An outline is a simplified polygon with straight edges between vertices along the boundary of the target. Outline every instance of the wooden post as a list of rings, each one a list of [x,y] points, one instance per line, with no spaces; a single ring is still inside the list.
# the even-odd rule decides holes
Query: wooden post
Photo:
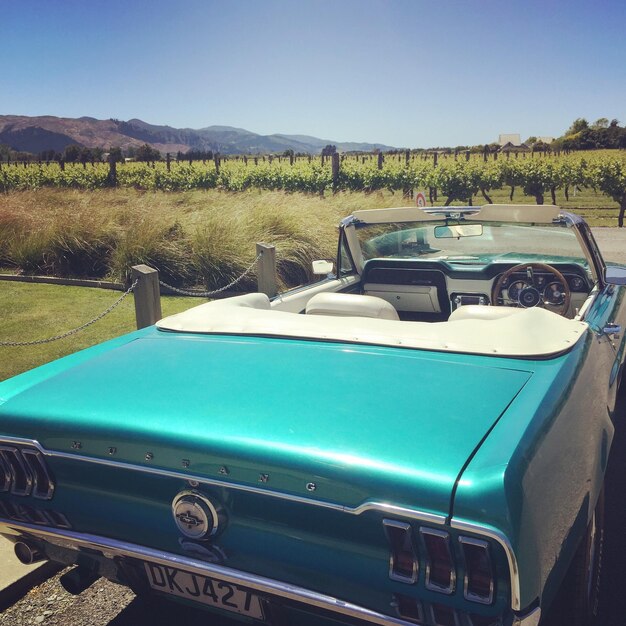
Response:
[[[158,270],[142,264],[133,266],[131,276],[132,281],[138,281],[134,289],[134,296],[137,330],[154,324],[162,318]]]
[[[167,152],[166,155],[166,168],[169,173],[171,170],[171,157],[169,152]]]
[[[438,161],[438,153],[436,152],[434,152],[433,157],[433,166],[436,167],[437,167]]]
[[[257,255],[262,254],[257,263],[257,277],[258,291],[267,294],[270,298],[275,296],[278,292],[277,287],[276,264],[275,247],[264,243],[256,243],[256,251]]]
[[[378,155],[378,160],[377,167],[380,171],[381,170],[383,169],[384,157],[382,152],[379,152]]]
[[[406,150],[405,153],[405,165],[408,166],[410,161],[410,150]]]
[[[333,193],[336,193],[338,188],[340,167],[339,154],[334,152],[332,155],[332,183]]]
[[[214,155],[214,159],[215,169],[218,174],[219,174],[220,170],[220,156],[218,152],[217,151]]]

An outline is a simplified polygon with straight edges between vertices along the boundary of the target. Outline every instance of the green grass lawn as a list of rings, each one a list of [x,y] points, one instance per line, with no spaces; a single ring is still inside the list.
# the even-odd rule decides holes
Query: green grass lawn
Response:
[[[103,311],[120,296],[120,292],[104,289],[10,282],[0,280],[0,341],[27,341],[46,338],[59,334],[83,324]],[[70,337],[43,345],[23,347],[0,347],[0,381],[50,361],[136,329],[133,296],[129,295],[115,310],[97,323]],[[199,298],[169,297],[165,296],[161,299],[164,316],[176,313],[206,301]]]

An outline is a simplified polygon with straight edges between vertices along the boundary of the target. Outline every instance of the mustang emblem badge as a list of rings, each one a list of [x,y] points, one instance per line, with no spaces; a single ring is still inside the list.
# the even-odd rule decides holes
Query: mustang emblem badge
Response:
[[[205,540],[215,535],[220,527],[220,521],[225,518],[220,515],[218,507],[205,496],[194,491],[185,491],[178,494],[172,502],[172,512],[177,528],[187,538],[198,540]]]

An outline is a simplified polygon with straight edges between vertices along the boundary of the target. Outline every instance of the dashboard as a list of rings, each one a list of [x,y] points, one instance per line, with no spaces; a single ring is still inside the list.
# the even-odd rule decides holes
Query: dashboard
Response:
[[[456,307],[468,304],[491,304],[493,286],[499,277],[518,263],[496,261],[488,264],[470,265],[440,261],[426,261],[383,259],[371,259],[365,264],[361,281],[362,293],[383,298],[392,304],[404,319],[421,319],[431,321],[445,320]],[[570,314],[581,306],[592,288],[591,282],[584,268],[574,263],[553,263],[549,265],[560,272],[567,282],[571,292]],[[555,276],[548,272],[536,269],[533,273],[533,280],[536,287],[548,300],[553,297],[555,289]],[[514,272],[502,286],[514,300],[528,278],[525,272]]]

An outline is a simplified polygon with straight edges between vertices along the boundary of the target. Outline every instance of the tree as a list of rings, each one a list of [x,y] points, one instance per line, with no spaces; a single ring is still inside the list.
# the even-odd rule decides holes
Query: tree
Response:
[[[577,118],[565,133],[565,136],[574,135],[580,132],[589,128],[589,124],[585,118]]]
[[[82,148],[81,146],[74,144],[66,146],[64,150],[63,155],[63,159],[67,162],[75,162],[79,160]]]
[[[135,158],[139,161],[147,162],[156,161],[161,159],[161,153],[155,148],[146,143],[136,149]]]
[[[591,130],[596,130],[605,129],[609,127],[609,121],[607,118],[603,117],[595,121],[591,126]]]

